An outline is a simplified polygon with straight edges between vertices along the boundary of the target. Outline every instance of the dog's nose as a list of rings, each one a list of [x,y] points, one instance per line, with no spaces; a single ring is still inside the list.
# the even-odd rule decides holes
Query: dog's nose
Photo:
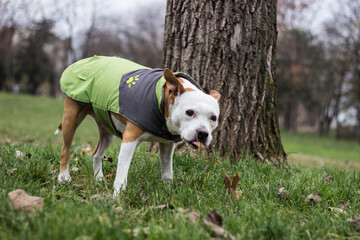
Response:
[[[205,141],[207,138],[209,134],[206,130],[197,130],[197,140],[201,142],[205,142]]]

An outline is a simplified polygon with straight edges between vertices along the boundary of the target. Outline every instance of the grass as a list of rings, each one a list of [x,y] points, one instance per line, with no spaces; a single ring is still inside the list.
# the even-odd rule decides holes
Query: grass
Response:
[[[329,137],[321,137],[311,133],[298,133],[293,135],[286,131],[282,131],[282,140],[284,147],[286,150],[291,164],[299,165],[323,167],[325,165],[336,165],[342,168],[348,169],[354,168],[360,171],[360,144],[355,141],[339,140]]]
[[[97,142],[96,126],[89,122],[80,131],[71,153],[71,166],[76,166],[79,171],[71,171],[72,181],[67,184],[58,184],[56,179],[59,167],[60,149],[60,136],[52,136],[61,118],[61,101],[0,94],[0,115],[5,117],[0,117],[0,141],[11,140],[10,144],[0,144],[0,239],[168,239],[208,239],[212,236],[210,230],[203,221],[206,215],[214,208],[223,216],[223,228],[239,239],[359,239],[360,225],[354,228],[351,219],[360,212],[360,172],[349,170],[340,170],[334,167],[325,167],[321,169],[285,165],[277,167],[267,164],[257,164],[247,157],[238,162],[212,154],[192,156],[188,153],[174,155],[174,180],[172,186],[162,182],[158,154],[147,150],[144,144],[136,151],[129,173],[127,190],[116,200],[108,197],[112,192],[113,176],[102,182],[95,182],[93,178],[91,156],[81,153],[81,148],[92,134],[90,142]],[[13,210],[7,196],[9,192],[19,188],[23,189],[32,195],[45,197],[45,209],[30,214]],[[226,191],[223,183],[224,173],[233,176],[239,171],[240,180],[237,190],[243,191],[243,195],[236,199]],[[194,224],[180,209],[193,209],[202,215],[200,220]],[[322,201],[310,203],[304,201],[308,195],[320,191]],[[103,161],[104,175],[115,173],[116,169],[109,161]],[[345,214],[330,212],[328,207],[337,207],[342,200],[345,204]],[[115,144],[107,152],[108,157],[116,159],[119,147]],[[287,197],[278,197],[277,192],[283,186],[289,193]],[[20,151],[27,155],[22,158],[15,157],[15,151]],[[174,207],[174,209],[155,208],[163,204]],[[333,180],[329,182],[324,180],[331,175]],[[47,110],[51,110],[51,117],[46,114]],[[147,194],[148,198],[143,198],[143,191]],[[7,171],[16,168],[13,174]],[[43,118],[35,121],[35,116]],[[20,109],[8,110],[15,107]]]

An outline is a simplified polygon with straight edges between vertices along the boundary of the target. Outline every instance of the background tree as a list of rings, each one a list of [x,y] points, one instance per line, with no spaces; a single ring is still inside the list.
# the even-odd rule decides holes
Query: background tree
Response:
[[[281,143],[277,114],[276,82],[275,71],[276,29],[276,1],[210,1],[168,0],[165,27],[164,54],[163,65],[173,70],[187,72],[197,80],[205,90],[216,89],[222,93],[221,108],[221,116],[219,120],[219,126],[213,137],[215,146],[225,154],[240,155],[246,151],[260,159],[268,158],[277,163],[286,161],[286,156]]]
[[[42,83],[47,83],[49,86],[55,84],[55,80],[56,82],[52,61],[45,51],[45,45],[50,42],[54,40],[55,37],[52,31],[53,22],[48,20],[44,20],[35,24],[35,28],[31,31],[29,35],[24,37],[22,44],[17,52],[16,59],[16,74],[17,82],[22,82],[23,88],[27,93],[34,94],[38,93],[39,88]]]

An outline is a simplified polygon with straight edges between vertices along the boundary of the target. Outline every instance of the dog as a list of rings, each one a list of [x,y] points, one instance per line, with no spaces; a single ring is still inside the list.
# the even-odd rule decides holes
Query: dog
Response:
[[[173,155],[176,141],[183,141],[195,148],[204,148],[209,145],[212,139],[211,134],[218,124],[220,93],[214,90],[204,93],[200,86],[186,74],[180,73],[174,73],[168,69],[151,69],[125,59],[116,57],[94,56],[79,61],[69,66],[63,73],[60,80],[60,86],[65,95],[63,118],[56,132],[63,131],[63,145],[61,151],[60,170],[58,181],[62,182],[71,180],[69,169],[70,148],[75,131],[87,115],[91,115],[95,120],[98,127],[100,138],[93,155],[93,167],[95,180],[100,180],[104,178],[102,167],[102,159],[106,150],[111,143],[115,135],[122,138],[114,184],[114,196],[125,190],[129,168],[135,149],[142,141],[159,142],[162,176],[162,180],[173,180]]]

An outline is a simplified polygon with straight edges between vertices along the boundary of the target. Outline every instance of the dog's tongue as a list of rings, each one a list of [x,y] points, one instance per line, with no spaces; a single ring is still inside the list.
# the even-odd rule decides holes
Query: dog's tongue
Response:
[[[198,148],[205,148],[205,145],[203,143],[196,141],[192,142],[192,144]]]

